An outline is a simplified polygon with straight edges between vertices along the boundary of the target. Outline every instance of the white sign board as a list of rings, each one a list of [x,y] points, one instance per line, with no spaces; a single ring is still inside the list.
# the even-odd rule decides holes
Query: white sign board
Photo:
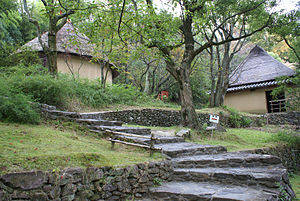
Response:
[[[219,122],[219,116],[217,115],[210,115],[210,119],[209,120],[210,122],[218,124]]]

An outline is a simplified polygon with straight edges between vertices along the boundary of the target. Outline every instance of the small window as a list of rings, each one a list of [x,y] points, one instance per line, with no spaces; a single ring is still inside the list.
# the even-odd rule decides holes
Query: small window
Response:
[[[286,105],[285,101],[285,97],[284,93],[280,94],[276,97],[271,96],[272,90],[269,91],[266,91],[267,107],[268,113],[272,113],[285,112],[286,110],[285,104]]]

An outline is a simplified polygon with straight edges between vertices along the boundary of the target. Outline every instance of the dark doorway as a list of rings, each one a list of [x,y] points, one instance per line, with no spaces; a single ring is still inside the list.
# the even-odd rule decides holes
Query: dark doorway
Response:
[[[272,90],[268,91],[266,91],[267,107],[268,113],[269,113],[286,112],[285,103],[285,97],[284,93],[279,94],[277,97],[273,97],[272,94],[271,96]]]

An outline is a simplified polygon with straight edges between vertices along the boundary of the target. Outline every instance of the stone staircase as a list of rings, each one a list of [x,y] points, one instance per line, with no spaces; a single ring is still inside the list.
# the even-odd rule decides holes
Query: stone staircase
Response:
[[[279,158],[271,155],[252,154],[241,152],[236,152],[228,153],[225,147],[221,146],[202,145],[194,143],[185,142],[183,138],[177,137],[154,136],[158,139],[155,142],[155,148],[159,148],[166,157],[172,161],[174,167],[172,180],[157,187],[150,188],[149,197],[143,200],[184,201],[182,200],[227,201],[262,201],[291,200],[295,195],[290,185],[287,170],[283,167]],[[143,128],[129,127],[121,127],[120,122],[110,125],[106,122],[105,126],[95,121],[79,120],[88,124],[91,129],[100,131],[109,130],[134,134],[150,136],[152,130]],[[150,144],[150,140],[141,138],[118,136],[122,140],[131,141],[135,143],[146,144]]]
[[[221,146],[202,145],[194,143],[185,142],[183,138],[177,137],[154,136],[158,139],[155,142],[155,148],[161,149],[163,154],[173,163],[173,179],[157,187],[150,188],[148,198],[142,199],[145,201],[151,200],[178,201],[188,200],[219,201],[265,201],[292,200],[295,196],[293,191],[289,182],[287,170],[283,167],[279,158],[275,156],[237,152],[228,153],[225,147]],[[143,128],[122,126],[122,122],[118,121],[109,121],[94,118],[93,114],[82,114],[50,110],[49,116],[53,118],[60,117],[64,117],[70,120],[86,124],[93,132],[102,132],[106,130],[121,132],[140,135],[150,136],[152,130]],[[134,137],[124,136],[117,136],[122,140],[131,141],[135,143],[145,144],[149,144],[151,140]]]
[[[234,201],[259,201],[292,200],[295,196],[293,191],[289,182],[287,170],[282,166],[281,161],[278,157],[267,155],[253,154],[238,152],[227,153],[225,148],[220,146],[198,145],[191,143],[182,143],[182,150],[178,142],[173,145],[167,144],[165,147],[161,145],[163,152],[169,156],[174,165],[174,172],[172,181],[165,183],[158,187],[150,188],[149,200],[181,200]]]

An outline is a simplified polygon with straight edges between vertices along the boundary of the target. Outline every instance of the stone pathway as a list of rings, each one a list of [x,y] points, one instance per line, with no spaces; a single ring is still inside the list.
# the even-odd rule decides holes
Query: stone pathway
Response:
[[[164,154],[169,156],[174,165],[174,172],[172,181],[165,183],[158,187],[151,188],[149,196],[151,200],[192,200],[245,201],[262,201],[284,200],[291,200],[295,195],[289,182],[287,170],[283,167],[279,158],[274,156],[234,152],[232,153],[227,153],[225,148],[221,146],[200,145],[192,143],[173,143],[157,145],[162,148]]]
[[[173,176],[171,181],[164,183],[160,186],[151,188],[149,192],[149,197],[144,199],[144,201],[148,200],[181,201],[187,200],[196,201],[200,200],[209,201],[266,201],[291,200],[295,195],[289,182],[287,170],[283,167],[279,158],[274,156],[236,152],[228,153],[225,147],[221,146],[202,145],[194,143],[184,142],[184,138],[167,136],[155,136],[159,139],[155,141],[155,147],[161,149],[163,154],[173,163]],[[75,120],[80,123],[84,123],[88,124],[89,128],[96,131],[110,130],[134,134],[150,136],[152,130],[138,127],[123,127],[122,122],[101,120],[91,118],[91,115],[86,114],[77,116],[71,113],[67,113],[67,118]],[[145,139],[130,137],[126,137],[126,141],[131,141],[142,144],[150,144],[149,140]],[[57,116],[62,115],[58,112],[54,111],[50,115]]]

